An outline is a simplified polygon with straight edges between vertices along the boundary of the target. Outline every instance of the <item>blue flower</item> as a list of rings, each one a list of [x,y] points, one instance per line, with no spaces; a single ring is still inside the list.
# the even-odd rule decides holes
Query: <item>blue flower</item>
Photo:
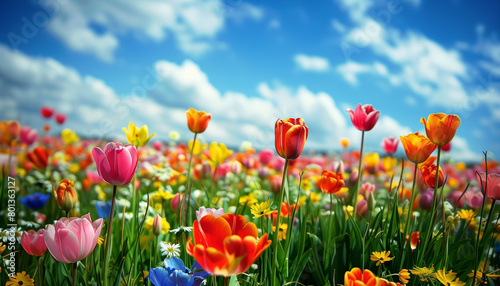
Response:
[[[50,194],[36,193],[35,193],[31,195],[27,195],[26,197],[20,197],[19,199],[24,205],[33,210],[36,210],[42,208],[47,202],[50,197]]]
[[[205,272],[201,267],[195,260],[192,270],[185,267],[181,259],[174,257],[172,258],[168,258],[164,260],[164,267],[159,267],[150,269],[148,277],[152,284],[156,286],[199,286],[209,275],[209,273]]]
[[[95,202],[96,209],[98,214],[100,218],[107,219],[110,217],[111,207],[111,201],[106,201],[108,202]]]

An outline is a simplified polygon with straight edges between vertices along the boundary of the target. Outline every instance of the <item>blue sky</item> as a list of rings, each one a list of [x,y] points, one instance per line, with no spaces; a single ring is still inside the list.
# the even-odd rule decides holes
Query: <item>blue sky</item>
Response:
[[[435,112],[458,114],[462,121],[455,138],[450,156],[458,160],[482,161],[482,151],[500,154],[500,43],[498,36],[500,25],[500,1],[430,1],[300,0],[246,1],[242,0],[90,1],[55,0],[25,1],[8,0],[1,11],[0,40],[0,97],[2,101],[0,119],[19,119],[21,123],[40,128],[43,124],[38,111],[44,104],[68,115],[66,126],[83,136],[105,136],[124,138],[121,129],[131,121],[138,125],[147,124],[157,139],[168,139],[169,131],[178,131],[183,141],[192,137],[186,126],[185,111],[191,107],[212,113],[213,119],[203,137],[206,142],[217,141],[236,147],[248,140],[257,148],[274,148],[273,126],[277,118],[302,117],[311,130],[306,146],[310,150],[338,150],[340,137],[349,137],[355,150],[359,147],[361,133],[353,128],[345,110],[359,103],[373,105],[382,114],[375,128],[366,135],[367,150],[382,151],[380,144],[383,137],[405,135],[411,132],[425,132],[419,119]]]

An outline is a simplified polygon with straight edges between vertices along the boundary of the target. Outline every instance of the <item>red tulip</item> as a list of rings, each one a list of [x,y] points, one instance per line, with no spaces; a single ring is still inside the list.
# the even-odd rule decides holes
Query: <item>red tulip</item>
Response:
[[[55,120],[57,124],[61,125],[65,123],[66,119],[66,115],[62,114],[56,114],[55,116]]]
[[[130,182],[134,176],[138,161],[138,156],[136,147],[130,144],[124,146],[120,143],[109,142],[105,147],[103,152],[99,147],[94,147],[92,151],[92,156],[96,164],[99,175],[103,180],[109,184],[116,186],[124,185]]]
[[[342,173],[338,173],[338,174],[331,171],[324,170],[318,182],[318,185],[322,192],[328,194],[332,194],[336,193],[341,190],[344,186],[345,184]]]
[[[43,106],[45,107],[41,107],[40,111],[43,118],[47,119],[51,118],[54,113],[54,109],[49,107]]]
[[[36,232],[33,230],[29,230],[27,233],[26,231],[22,233],[21,240],[21,244],[24,249],[29,255],[36,256],[42,256],[45,252],[47,248],[46,244],[45,243],[43,233],[44,229],[41,229]]]
[[[29,161],[33,163],[33,165],[39,169],[45,169],[48,165],[48,158],[49,154],[48,150],[41,146],[37,146],[33,151],[26,154],[27,157]]]
[[[246,218],[240,215],[226,214],[216,218],[214,215],[209,214],[194,222],[193,227],[194,245],[190,237],[188,240],[186,249],[189,255],[193,256],[205,271],[214,275],[218,275],[226,277],[239,274],[245,272],[271,243],[266,232],[257,242],[257,228],[255,224],[251,222],[247,222]]]
[[[308,128],[302,118],[288,118],[283,120],[278,119],[275,124],[275,147],[278,154],[283,158],[292,160],[298,158],[302,152],[306,141],[308,136]]]
[[[437,166],[433,164],[429,166],[423,164],[420,168],[425,184],[430,188],[434,188],[435,187]],[[443,169],[439,168],[438,188],[442,186],[444,182],[444,174]]]
[[[349,114],[351,120],[355,128],[361,131],[369,131],[374,127],[378,120],[380,116],[380,111],[375,110],[372,105],[368,104],[364,105],[358,104],[355,111],[349,109],[347,110]]]

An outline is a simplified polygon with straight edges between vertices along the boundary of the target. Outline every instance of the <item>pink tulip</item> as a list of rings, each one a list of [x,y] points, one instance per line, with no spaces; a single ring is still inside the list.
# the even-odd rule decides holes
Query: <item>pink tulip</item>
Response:
[[[362,217],[363,217],[367,214],[368,210],[368,202],[364,199],[360,199],[357,205],[357,214]]]
[[[65,123],[66,119],[66,115],[62,114],[56,114],[55,116],[55,120],[57,124],[61,125]]]
[[[451,150],[451,140],[450,142],[442,146],[441,147],[441,151],[447,152]]]
[[[100,183],[102,180],[97,170],[93,170],[87,169],[85,172],[87,177],[90,181],[91,182],[95,184]]]
[[[265,165],[269,164],[272,160],[274,156],[274,152],[273,151],[268,149],[263,149],[265,150],[261,150],[258,155],[258,162],[259,160],[260,164]]]
[[[29,255],[36,256],[42,256],[45,252],[47,248],[47,247],[44,240],[43,229],[41,229],[36,232],[33,230],[29,230],[27,233],[26,231],[22,233],[21,240],[21,244],[24,249]]]
[[[54,113],[54,109],[49,107],[43,106],[45,107],[41,107],[40,112],[42,116],[42,117],[46,119],[51,118]]]
[[[380,115],[380,111],[375,110],[372,105],[368,104],[364,105],[358,104],[355,111],[348,109],[347,111],[353,124],[355,128],[361,131],[368,131],[372,129],[375,125],[378,120]]]
[[[479,183],[483,190],[486,188],[486,196],[489,198],[496,199],[496,200],[500,199],[500,175],[495,173],[489,173],[486,177],[486,173],[482,172],[484,173],[479,173],[478,178]]]
[[[31,129],[30,127],[26,126],[22,126],[20,132],[20,139],[21,143],[28,145],[29,145],[33,144],[36,140],[38,135],[38,131],[35,129]]]
[[[467,192],[465,196],[466,196],[467,204],[472,208],[473,208],[477,209],[481,207],[483,200],[484,197],[482,193],[478,190],[474,191],[472,188],[471,190]]]
[[[76,217],[69,218],[63,217],[56,222],[55,227],[52,225],[48,225],[46,230],[43,230],[43,237],[48,249],[51,254],[57,261],[65,263],[73,263],[85,259],[94,249],[101,232],[103,221],[102,217],[93,222],[89,213],[80,218]]]
[[[171,199],[170,204],[170,206],[173,211],[176,212],[179,210],[179,204],[182,198],[180,193],[178,193]]]
[[[116,186],[124,185],[130,182],[135,173],[138,161],[138,156],[136,147],[130,144],[124,146],[120,143],[110,142],[105,146],[104,151],[97,147],[92,148],[92,155],[97,167],[97,170],[102,179],[109,184]]]
[[[387,154],[392,154],[396,152],[399,143],[399,139],[392,137],[385,137],[382,142],[381,145],[384,150]]]

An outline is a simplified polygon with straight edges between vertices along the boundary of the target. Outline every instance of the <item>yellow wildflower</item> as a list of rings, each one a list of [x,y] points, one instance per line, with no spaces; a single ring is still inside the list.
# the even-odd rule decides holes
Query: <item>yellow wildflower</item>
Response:
[[[284,239],[286,239],[286,237],[288,226],[287,224],[283,223],[279,228],[278,238],[279,240],[280,241]],[[273,226],[272,229],[274,233],[276,230],[276,226]]]
[[[445,269],[442,270],[438,270],[436,274],[436,278],[444,285],[451,286],[461,286],[465,285],[465,282],[462,282],[455,276],[458,275],[450,270],[447,274]]]
[[[272,205],[269,200],[265,202],[261,202],[260,204],[256,203],[251,206],[251,212],[254,216],[253,219],[259,218],[263,216],[271,215],[273,211],[271,209],[271,205]]]
[[[434,281],[436,276],[435,272],[434,274],[434,269],[433,267],[429,268],[425,267],[415,267],[409,271],[414,275],[420,276],[419,277],[421,281]]]
[[[408,283],[410,278],[410,274],[407,269],[402,269],[399,273],[399,278],[402,283],[406,284]]]
[[[474,211],[470,209],[466,210],[461,210],[457,212],[461,219],[468,221],[472,220],[475,216],[476,215]]]
[[[376,266],[378,266],[382,263],[384,263],[392,260],[395,257],[389,257],[390,253],[390,251],[385,251],[379,252],[375,251],[371,254],[370,258],[372,261],[376,261]]]

